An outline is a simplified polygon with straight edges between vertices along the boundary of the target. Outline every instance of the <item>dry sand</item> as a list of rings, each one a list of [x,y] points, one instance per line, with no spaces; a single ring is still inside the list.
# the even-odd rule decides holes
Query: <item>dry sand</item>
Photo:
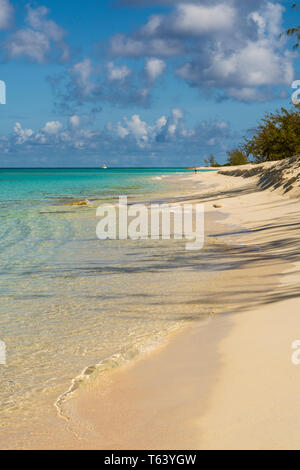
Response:
[[[215,243],[227,243],[223,263],[223,271],[207,291],[206,301],[222,308],[224,314],[216,316],[206,324],[195,323],[173,336],[168,344],[118,372],[113,373],[106,381],[100,380],[76,395],[65,405],[71,431],[81,434],[76,446],[82,448],[137,449],[299,449],[300,419],[300,367],[291,363],[292,343],[300,337],[299,266],[300,258],[299,215],[300,201],[286,196],[282,181],[275,189],[261,189],[261,171],[255,173],[251,167],[252,176],[237,169],[231,176],[214,172],[189,176],[186,181],[198,179],[207,183],[207,189],[189,199],[204,202],[208,211],[219,211],[227,214],[226,223],[232,224],[232,232],[226,230],[222,235],[222,224],[215,234]],[[241,233],[237,226],[244,226],[248,231]],[[289,195],[299,188],[295,183]]]

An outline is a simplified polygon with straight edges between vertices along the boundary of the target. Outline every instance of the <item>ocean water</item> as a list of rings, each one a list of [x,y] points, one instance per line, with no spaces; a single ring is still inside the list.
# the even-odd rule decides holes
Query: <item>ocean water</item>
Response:
[[[191,190],[191,184],[186,190],[184,183],[185,170],[179,169],[124,169],[12,170],[0,169],[0,340],[5,341],[7,350],[7,364],[0,367],[0,447],[5,447],[7,441],[13,441],[16,432],[19,437],[41,420],[45,423],[49,417],[55,419],[61,411],[61,405],[71,391],[93,374],[105,373],[157,345],[171,332],[187,322],[209,315],[209,310],[199,304],[200,281],[206,282],[209,276],[205,266],[205,249],[200,253],[186,252],[184,243],[179,241],[120,240],[99,241],[96,236],[96,208],[101,204],[116,201],[120,195],[127,195],[130,202],[164,200]],[[88,200],[88,206],[72,205],[81,200]]]

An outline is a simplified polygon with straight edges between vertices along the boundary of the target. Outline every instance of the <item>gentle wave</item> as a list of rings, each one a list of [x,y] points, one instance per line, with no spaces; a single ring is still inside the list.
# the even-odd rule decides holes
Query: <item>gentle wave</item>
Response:
[[[69,419],[65,413],[63,407],[65,403],[73,397],[74,393],[87,384],[94,380],[102,374],[109,373],[118,368],[124,367],[133,361],[156,349],[166,341],[167,333],[166,333],[159,338],[151,338],[144,344],[137,345],[122,353],[116,353],[111,356],[104,359],[98,363],[86,367],[79,375],[72,379],[70,387],[58,397],[54,404],[58,414],[58,416],[68,421]],[[174,327],[168,331],[169,334],[180,328],[179,324],[175,327]]]

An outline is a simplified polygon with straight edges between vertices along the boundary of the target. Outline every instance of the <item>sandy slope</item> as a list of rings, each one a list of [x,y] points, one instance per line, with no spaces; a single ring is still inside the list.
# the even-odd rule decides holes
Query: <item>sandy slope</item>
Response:
[[[218,210],[228,214],[226,221],[232,224],[232,231],[222,233],[222,224],[215,235],[215,243],[227,243],[224,253],[223,272],[211,285],[206,301],[219,305],[228,314],[215,317],[207,325],[195,324],[175,336],[168,345],[117,373],[105,384],[100,382],[71,400],[66,410],[75,428],[81,429],[81,447],[137,449],[246,448],[255,449],[278,448],[299,448],[300,416],[300,368],[291,363],[291,343],[300,337],[299,298],[300,223],[298,219],[300,202],[282,195],[283,189],[281,185],[274,191],[261,189],[259,176],[235,177],[212,172],[188,177],[185,183],[191,178],[206,181],[207,189],[189,199],[205,202],[207,211]],[[239,225],[250,230],[240,234]]]

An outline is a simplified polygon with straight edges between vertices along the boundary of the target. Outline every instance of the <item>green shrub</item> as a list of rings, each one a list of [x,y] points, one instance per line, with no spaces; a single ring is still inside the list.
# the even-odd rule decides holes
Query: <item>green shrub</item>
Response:
[[[231,165],[243,165],[248,163],[248,157],[243,150],[237,148],[227,152],[228,158],[228,164]]]
[[[298,109],[294,109],[289,111],[282,107],[281,110],[273,113],[266,114],[259,125],[253,137],[246,140],[241,150],[249,157],[251,155],[256,162],[260,162],[278,160],[290,157],[300,153],[300,114]]]
[[[215,157],[211,154],[208,158],[209,159],[204,159],[204,162],[206,166],[216,167],[220,167],[221,165],[216,161]]]

